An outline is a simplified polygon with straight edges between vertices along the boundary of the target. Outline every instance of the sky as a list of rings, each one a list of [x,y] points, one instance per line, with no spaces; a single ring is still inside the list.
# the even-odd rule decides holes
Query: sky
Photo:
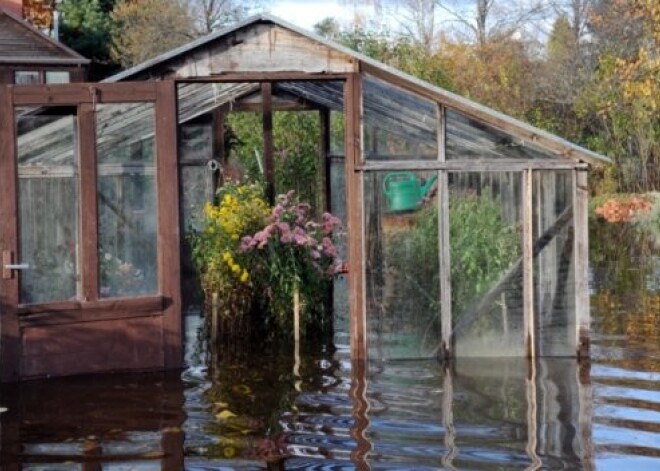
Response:
[[[316,23],[328,17],[332,17],[336,19],[341,23],[348,23],[352,21],[356,14],[365,14],[370,16],[373,12],[373,7],[367,6],[354,6],[354,3],[363,3],[361,2],[343,2],[344,4],[339,0],[270,0],[268,11],[274,15],[284,20],[311,31]]]

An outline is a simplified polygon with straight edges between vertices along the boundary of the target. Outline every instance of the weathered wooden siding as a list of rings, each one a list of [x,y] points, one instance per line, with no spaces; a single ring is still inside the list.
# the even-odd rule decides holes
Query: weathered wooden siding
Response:
[[[251,28],[239,30],[214,43],[209,47],[187,55],[168,65],[167,70],[179,79],[186,79],[207,77],[230,73],[294,72],[315,73],[349,73],[355,70],[357,60],[319,43],[314,42],[296,33],[272,24],[258,24]]]

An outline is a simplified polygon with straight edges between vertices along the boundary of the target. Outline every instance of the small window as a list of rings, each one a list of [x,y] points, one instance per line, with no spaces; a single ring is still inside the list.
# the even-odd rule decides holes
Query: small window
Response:
[[[41,83],[40,71],[16,71],[14,79],[15,83],[20,85],[27,84],[37,84]]]
[[[45,74],[46,83],[51,84],[57,84],[70,83],[70,73],[67,71],[46,71]]]

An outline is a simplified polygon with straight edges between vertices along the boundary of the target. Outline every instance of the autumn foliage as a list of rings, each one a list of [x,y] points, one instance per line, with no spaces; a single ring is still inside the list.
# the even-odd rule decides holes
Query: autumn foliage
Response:
[[[595,210],[596,214],[611,223],[624,223],[629,222],[641,215],[649,213],[653,206],[650,200],[642,196],[635,196],[628,198],[610,198]]]

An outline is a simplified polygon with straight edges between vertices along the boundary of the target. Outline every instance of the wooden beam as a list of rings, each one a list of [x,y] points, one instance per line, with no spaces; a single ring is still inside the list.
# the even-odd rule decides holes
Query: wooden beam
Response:
[[[80,169],[79,188],[80,199],[79,203],[80,245],[79,263],[82,280],[82,290],[80,294],[83,301],[96,301],[99,296],[98,215],[97,178],[96,120],[96,112],[92,104],[80,104],[78,118],[78,163]]]
[[[522,262],[523,278],[523,325],[524,345],[525,355],[529,358],[534,358],[536,354],[535,345],[535,322],[533,270],[533,261],[534,257],[533,248],[533,171],[529,169],[523,173],[523,246]]]
[[[346,195],[348,238],[348,262],[349,266],[348,285],[351,346],[351,359],[356,360],[365,360],[367,356],[366,299],[365,292],[366,280],[364,255],[365,235],[363,189],[363,173],[357,170],[357,166],[363,161],[362,136],[362,101],[361,78],[359,74],[352,74],[346,82],[344,92],[345,116],[345,147],[346,157],[345,161]]]
[[[571,161],[549,160],[528,160],[524,159],[512,160],[499,159],[493,160],[454,160],[442,162],[435,160],[422,161],[418,160],[371,160],[371,156],[363,165],[358,166],[357,170],[368,171],[425,170],[444,170],[452,172],[521,172],[528,169],[537,170],[570,170],[587,168],[586,164]]]
[[[588,176],[585,170],[575,170],[573,181],[574,217],[574,231],[575,281],[575,292],[577,351],[578,358],[588,358],[590,354],[590,306],[588,280],[589,275],[588,270],[589,247],[588,224]]]
[[[165,298],[162,326],[163,330],[164,366],[167,369],[180,368],[183,363],[183,328],[182,321],[180,239],[179,204],[179,184],[177,158],[178,141],[177,136],[177,104],[176,83],[172,81],[157,82],[157,96],[155,112],[156,118],[155,128],[156,132],[156,141],[158,208],[158,240],[159,280],[160,292]]]
[[[103,83],[78,83],[43,85],[23,85],[14,88],[14,102],[15,106],[69,105],[76,105],[80,103],[113,102],[119,102],[123,103],[136,102],[154,101],[156,96],[156,82],[148,81],[144,82],[133,82],[109,84]]]
[[[263,160],[264,178],[266,186],[266,197],[270,204],[274,203],[275,192],[274,177],[273,133],[272,93],[272,85],[269,81],[261,84],[262,97],[263,129]]]
[[[315,73],[293,72],[247,72],[245,73],[226,73],[211,75],[207,77],[195,78],[177,78],[177,83],[203,83],[226,82],[236,83],[255,82],[303,81],[345,81],[350,74],[336,73]]]
[[[451,358],[453,354],[453,335],[451,295],[451,270],[449,209],[449,180],[447,171],[440,171],[438,196],[440,200],[438,206],[439,236],[439,261],[440,281],[441,333],[442,337],[440,353],[441,358]],[[442,105],[438,105],[437,115],[438,123],[437,135],[438,149],[438,163],[446,163],[446,127],[445,110]]]
[[[323,210],[327,212],[331,212],[331,199],[332,195],[331,182],[331,162],[329,158],[330,148],[330,110],[327,108],[321,108],[319,111],[319,122],[320,130],[319,151],[321,178],[321,188],[323,189],[322,204]]]
[[[0,248],[3,253],[8,253],[10,260],[15,261],[19,250],[18,241],[18,201],[16,150],[16,137],[15,114],[12,91],[14,87],[10,86],[0,86],[0,179],[1,183],[0,188]],[[11,279],[0,279],[0,382],[13,381],[19,378],[19,364],[21,348],[19,325],[16,310],[19,300],[19,276],[13,276]]]

